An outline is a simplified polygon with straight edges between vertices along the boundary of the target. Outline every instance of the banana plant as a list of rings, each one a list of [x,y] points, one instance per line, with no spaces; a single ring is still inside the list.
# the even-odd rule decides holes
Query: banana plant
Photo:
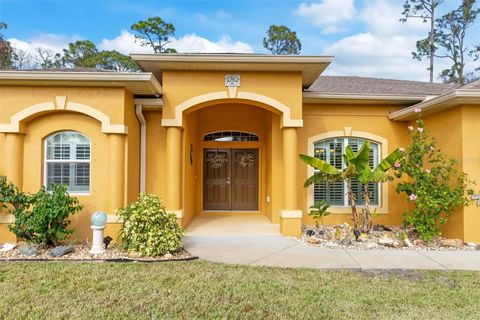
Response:
[[[368,163],[369,149],[366,149],[366,154],[363,147],[356,153],[352,150],[350,146],[347,146],[343,157],[346,167],[341,170],[336,168],[332,165],[320,159],[306,155],[300,154],[300,159],[305,163],[318,170],[310,177],[304,182],[304,187],[308,187],[313,184],[326,181],[330,182],[337,181],[346,181],[347,189],[347,197],[348,197],[352,212],[352,219],[355,229],[357,228],[358,219],[358,215],[356,207],[356,196],[352,189],[352,178],[357,177],[357,165],[360,169],[365,161],[361,160],[366,157]]]
[[[364,200],[364,205],[362,209],[361,230],[368,233],[372,227],[372,221],[373,215],[370,209],[370,193],[368,187],[369,183],[382,183],[388,181],[390,178],[387,171],[392,168],[394,164],[400,156],[400,150],[396,149],[378,164],[377,167],[372,170],[369,165],[369,158],[360,157],[354,158],[354,164],[356,168],[357,175],[356,176],[357,180],[363,185],[362,195]],[[370,143],[367,139],[361,149],[370,150]]]
[[[393,152],[386,158],[373,170],[369,166],[370,143],[367,139],[357,153],[348,145],[345,149],[345,153],[343,157],[345,164],[345,168],[341,170],[336,168],[332,165],[320,159],[306,155],[300,153],[300,160],[318,170],[304,182],[304,188],[313,184],[328,181],[345,181],[347,188],[347,195],[352,211],[352,219],[355,229],[359,229],[359,222],[356,204],[357,199],[352,187],[352,179],[356,178],[364,187],[362,194],[364,201],[364,207],[362,210],[362,231],[366,232],[370,230],[372,222],[372,216],[369,205],[369,197],[368,184],[384,182],[389,179],[387,172],[394,164],[401,154],[398,149]]]

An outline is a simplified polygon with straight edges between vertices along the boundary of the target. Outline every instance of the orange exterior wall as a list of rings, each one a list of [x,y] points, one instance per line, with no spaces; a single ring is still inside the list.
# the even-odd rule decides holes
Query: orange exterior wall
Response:
[[[112,134],[120,136],[125,145],[124,154],[111,155],[109,144],[109,134],[102,133],[100,121],[82,113],[60,110],[56,110],[45,113],[37,114],[25,120],[22,124],[24,130],[23,159],[9,159],[10,152],[5,146],[5,134],[0,133],[0,151],[2,155],[0,162],[0,175],[6,175],[6,160],[13,161],[22,161],[23,177],[21,183],[23,191],[35,193],[43,185],[44,155],[44,139],[55,132],[66,130],[78,131],[88,137],[91,142],[91,182],[89,194],[74,194],[84,207],[82,211],[71,217],[72,227],[75,231],[73,240],[83,241],[91,238],[90,221],[90,215],[95,211],[99,210],[107,212],[111,218],[105,233],[116,239],[120,224],[112,223],[115,219],[114,212],[107,209],[112,207],[109,203],[109,189],[108,185],[111,180],[110,161],[116,162],[118,156],[124,157],[125,166],[123,170],[124,174],[123,185],[118,190],[122,190],[122,206],[137,197],[139,185],[139,126],[134,114],[133,97],[126,89],[118,88],[50,87],[0,86],[0,123],[9,123],[11,115],[35,104],[55,101],[56,96],[67,96],[67,102],[81,103],[100,111],[110,118],[110,124],[124,125],[128,127],[128,134]],[[13,240],[13,236],[8,230],[5,221],[10,218],[4,210],[0,219],[5,223],[0,223],[0,242]]]

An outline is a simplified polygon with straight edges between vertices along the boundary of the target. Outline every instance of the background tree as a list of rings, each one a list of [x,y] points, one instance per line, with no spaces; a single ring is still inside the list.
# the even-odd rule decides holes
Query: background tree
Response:
[[[18,49],[14,48],[13,57],[12,62],[13,62],[12,66],[16,69],[31,69],[35,68],[35,64],[33,59],[31,55],[26,51],[22,49]]]
[[[430,74],[430,81],[432,84],[434,77],[434,60],[437,47],[436,46],[436,11],[437,7],[444,3],[445,0],[405,0],[403,5],[404,11],[402,12],[403,18],[399,21],[405,22],[411,18],[421,19],[425,23],[429,22],[430,26],[429,36],[425,39],[417,41],[416,45],[417,51],[412,53],[413,58],[420,61],[425,57],[429,58],[430,64],[428,69]]]
[[[166,45],[172,41],[168,40],[175,35],[175,28],[173,24],[167,23],[157,16],[149,18],[145,21],[140,21],[131,25],[131,30],[135,32],[135,38],[140,41],[141,46],[151,46],[155,53],[174,53],[177,51],[172,48],[166,48]]]
[[[96,67],[107,70],[111,70],[119,72],[126,72],[139,71],[139,68],[131,58],[116,51],[101,51],[99,54],[99,63]]]
[[[7,69],[11,67],[13,63],[13,53],[14,55],[13,49],[9,41],[7,41],[2,33],[0,31],[0,69]],[[7,29],[7,24],[3,22],[0,22],[0,30],[5,29]]]
[[[466,32],[474,23],[480,11],[479,9],[474,8],[476,0],[463,0],[461,5],[456,9],[442,16],[437,22],[439,28],[438,37],[438,44],[443,49],[441,54],[437,55],[437,57],[449,59],[453,63],[451,67],[442,71],[439,77],[446,83],[454,83],[463,84],[467,83],[472,75],[465,74],[465,58],[471,51],[465,43]]]
[[[61,68],[62,66],[62,57],[60,53],[56,53],[52,50],[47,48],[40,47],[36,47],[35,52],[34,59],[38,67],[42,69],[57,68]]]
[[[267,32],[267,37],[263,38],[263,46],[268,50],[274,54],[281,55],[299,55],[301,50],[301,43],[296,34],[296,32],[292,31],[287,27],[283,25],[271,25]]]
[[[81,68],[81,67],[88,68],[95,68],[100,61],[98,56],[99,52],[94,43],[88,40],[81,40],[73,43],[69,43],[68,49],[63,49],[63,55],[62,62],[64,66],[76,67]]]

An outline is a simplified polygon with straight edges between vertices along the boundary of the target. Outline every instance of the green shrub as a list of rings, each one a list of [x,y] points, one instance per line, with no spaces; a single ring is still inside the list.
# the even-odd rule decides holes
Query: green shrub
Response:
[[[470,196],[474,191],[468,187],[471,183],[466,174],[457,170],[457,163],[455,159],[447,158],[436,145],[435,139],[431,138],[422,119],[418,117],[415,127],[409,126],[408,130],[412,140],[406,151],[402,149],[402,155],[395,165],[397,179],[404,176],[408,178],[398,184],[396,188],[397,193],[404,193],[406,200],[411,206],[409,210],[404,213],[404,225],[413,226],[423,239],[428,241],[433,237],[441,234],[441,226],[445,224],[456,207],[469,205],[471,201]],[[415,111],[419,113],[420,109]]]
[[[66,186],[52,185],[52,192],[48,192],[43,186],[35,195],[26,195],[16,189],[16,195],[11,197],[16,201],[11,202],[13,209],[9,211],[14,215],[15,221],[13,225],[9,226],[10,231],[14,233],[19,238],[32,243],[51,245],[57,245],[61,241],[67,239],[68,235],[72,234],[73,230],[67,229],[70,224],[69,216],[81,210],[82,208],[77,199],[68,195]]]
[[[315,202],[314,206],[310,206],[310,210],[309,215],[315,220],[317,228],[319,226],[319,222],[320,220],[323,225],[323,217],[329,215],[328,209],[330,208],[330,203],[329,205],[326,201],[322,200],[322,201]]]
[[[155,256],[170,253],[177,251],[183,247],[182,238],[184,233],[174,213],[167,213],[159,197],[141,192],[136,202],[130,204],[125,208],[119,209],[117,212],[123,223],[121,231],[121,238],[123,247],[130,251],[135,251],[144,256]]]

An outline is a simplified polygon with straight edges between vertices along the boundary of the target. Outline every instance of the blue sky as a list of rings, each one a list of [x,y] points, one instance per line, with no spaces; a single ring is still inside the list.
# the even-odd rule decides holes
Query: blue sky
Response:
[[[297,32],[303,46],[302,55],[333,55],[337,57],[327,72],[331,74],[372,76],[421,80],[427,80],[426,63],[413,61],[410,54],[418,38],[426,35],[427,26],[419,21],[413,21],[403,24],[398,21],[401,15],[401,0],[324,0],[308,1],[286,0],[239,0],[235,1],[201,0],[156,1],[68,0],[35,1],[21,0],[0,0],[0,19],[9,25],[4,35],[17,47],[30,52],[37,46],[45,46],[57,51],[70,42],[79,39],[90,39],[101,49],[115,49],[126,54],[136,52],[148,52],[148,48],[141,48],[133,39],[129,26],[136,21],[157,15],[176,26],[176,33],[172,46],[182,52],[265,52],[262,46],[262,39],[270,24],[284,24]],[[447,0],[441,11],[446,11],[456,6],[459,0]],[[469,42],[480,41],[472,37],[480,31],[478,23],[470,31]]]

